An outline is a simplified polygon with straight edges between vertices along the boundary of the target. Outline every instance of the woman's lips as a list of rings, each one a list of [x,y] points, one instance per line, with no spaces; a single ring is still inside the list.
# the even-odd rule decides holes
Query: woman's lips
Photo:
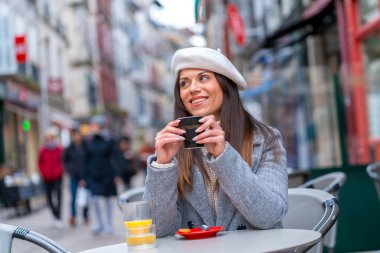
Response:
[[[195,98],[191,99],[190,103],[193,105],[201,104],[202,103],[208,99],[205,97],[201,97],[199,98]]]

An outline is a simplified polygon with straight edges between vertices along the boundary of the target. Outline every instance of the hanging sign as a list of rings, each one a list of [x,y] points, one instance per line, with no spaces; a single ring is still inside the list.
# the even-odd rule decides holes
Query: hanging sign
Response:
[[[47,82],[48,93],[51,95],[61,95],[63,91],[62,80],[61,78],[49,78]]]
[[[242,18],[236,5],[232,3],[229,3],[227,7],[228,21],[229,26],[231,29],[233,33],[238,44],[242,46],[245,44],[246,36],[245,30],[245,26]]]
[[[14,40],[15,44],[15,54],[17,63],[21,64],[26,63],[27,59],[27,50],[26,39],[25,35],[16,35]]]

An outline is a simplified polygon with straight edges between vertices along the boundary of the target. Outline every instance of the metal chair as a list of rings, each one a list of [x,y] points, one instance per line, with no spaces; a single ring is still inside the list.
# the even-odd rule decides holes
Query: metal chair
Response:
[[[323,190],[331,194],[336,198],[339,199],[339,192],[341,188],[344,184],[346,180],[346,174],[343,172],[332,172],[313,179],[308,181],[301,185],[297,187],[302,188],[313,188]],[[323,245],[327,248],[330,253],[334,252],[336,244],[337,222],[336,223],[326,236],[324,237],[323,241]]]
[[[306,182],[310,175],[310,172],[305,170],[296,170],[291,168],[287,168],[288,176],[288,188],[293,188],[297,187],[302,184]]]
[[[52,240],[40,234],[21,227],[14,226],[0,223],[0,253],[10,253],[11,251],[13,238],[16,238],[28,241],[39,246],[43,248],[47,251],[51,253],[70,253],[68,251],[56,243]]]
[[[372,178],[376,188],[376,190],[380,201],[380,163],[376,162],[378,163],[372,163],[367,166],[367,171],[368,175]]]
[[[129,189],[118,196],[118,203],[123,202],[131,202],[143,200],[142,199],[144,193],[145,187],[139,187],[137,188]]]
[[[332,172],[313,179],[308,181],[301,185],[297,187],[302,188],[313,188],[323,190],[328,192],[338,198],[339,196],[339,191],[340,189],[344,184],[346,180],[346,174],[343,172]]]
[[[283,220],[284,228],[306,229],[320,232],[323,238],[334,225],[339,215],[339,207],[338,200],[331,194],[323,190],[303,188],[292,188],[288,190],[288,211]],[[319,243],[314,246],[310,246],[307,248],[298,249],[297,252],[305,252],[311,250],[308,252],[318,252],[322,249]]]

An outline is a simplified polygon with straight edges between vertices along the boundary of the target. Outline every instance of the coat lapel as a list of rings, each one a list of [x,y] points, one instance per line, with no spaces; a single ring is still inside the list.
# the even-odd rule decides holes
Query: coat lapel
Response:
[[[203,220],[205,224],[210,225],[214,225],[214,218],[211,210],[212,210],[208,199],[207,192],[201,172],[196,168],[194,168],[193,171],[193,186],[191,190],[186,194],[185,198],[192,206],[200,216]]]

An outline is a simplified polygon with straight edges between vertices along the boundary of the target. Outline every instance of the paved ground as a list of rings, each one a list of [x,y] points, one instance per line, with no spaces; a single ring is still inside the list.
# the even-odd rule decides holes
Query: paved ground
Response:
[[[13,218],[2,219],[0,222],[7,224],[23,227],[41,234],[50,238],[65,248],[70,252],[78,252],[89,249],[124,242],[124,232],[122,214],[116,203],[116,200],[113,201],[113,217],[114,233],[111,235],[102,234],[95,236],[91,233],[92,224],[87,225],[79,224],[74,228],[69,226],[67,222],[69,215],[69,196],[67,191],[65,191],[64,196],[63,216],[62,216],[65,223],[63,229],[58,229],[53,226],[53,219],[49,209],[44,207],[27,215]],[[29,242],[18,239],[13,239],[12,252],[23,253],[35,253],[46,252],[45,250]],[[133,180],[132,186],[135,187],[143,185],[144,176],[139,174]],[[67,185],[64,189],[68,189]]]

